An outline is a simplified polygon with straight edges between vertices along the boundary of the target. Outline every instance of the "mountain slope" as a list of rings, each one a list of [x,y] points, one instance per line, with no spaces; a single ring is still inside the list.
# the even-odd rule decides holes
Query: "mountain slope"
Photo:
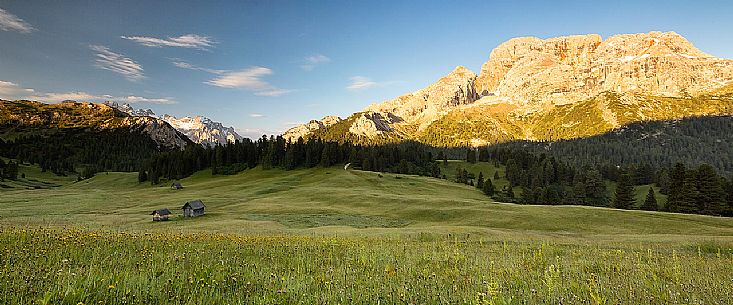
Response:
[[[667,167],[679,162],[692,166],[703,164],[710,164],[728,178],[733,172],[733,155],[731,143],[733,143],[733,116],[718,116],[694,117],[677,120],[641,122],[632,123],[605,133],[591,137],[551,142],[517,141],[491,146],[496,149],[511,148],[520,148],[538,153],[546,153],[579,167],[609,165],[615,168],[618,165],[647,165],[657,169]]]
[[[65,102],[58,104],[47,104],[30,101],[8,101],[0,100],[0,137],[12,138],[24,135],[32,135],[52,133],[57,130],[64,130],[79,129],[100,131],[109,130],[124,130],[144,134],[154,141],[160,149],[182,149],[192,143],[188,138],[162,120],[150,117],[131,116],[112,107],[103,104],[89,103]]]
[[[411,140],[442,146],[474,146],[517,140],[553,140],[593,136],[636,121],[677,119],[692,116],[733,113],[730,84],[733,79],[733,61],[714,57],[699,50],[681,36],[673,32],[616,35],[604,40],[596,34],[542,39],[532,37],[511,39],[494,49],[478,75],[461,66],[428,87],[383,103],[371,105],[348,119],[328,126],[318,126],[305,135],[370,144]],[[285,138],[294,139],[304,135],[302,125],[285,132]]]

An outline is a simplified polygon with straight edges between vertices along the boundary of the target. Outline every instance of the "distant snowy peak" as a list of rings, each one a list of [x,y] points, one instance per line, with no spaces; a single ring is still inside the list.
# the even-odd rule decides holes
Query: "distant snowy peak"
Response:
[[[208,118],[200,116],[190,117],[185,117],[177,118],[173,116],[165,114],[161,118],[170,124],[175,128],[188,136],[193,141],[197,143],[208,145],[225,144],[229,142],[234,142],[243,138],[237,133],[233,127],[226,127],[221,123],[212,121]]]
[[[179,118],[166,114],[162,116],[158,116],[150,109],[136,109],[128,104],[119,104],[115,102],[105,102],[104,104],[115,108],[132,116],[143,116],[156,117],[165,121],[179,131],[187,136],[192,141],[200,144],[212,146],[218,144],[222,145],[242,139],[240,135],[236,133],[235,129],[231,127],[225,127],[222,123],[213,121],[211,119],[201,116],[190,117],[188,116]]]
[[[106,101],[108,102],[104,102],[104,104],[117,109],[128,114],[132,116],[147,116],[154,117],[156,116],[154,112],[150,109],[135,109],[130,105],[126,103],[121,105],[115,102]]]

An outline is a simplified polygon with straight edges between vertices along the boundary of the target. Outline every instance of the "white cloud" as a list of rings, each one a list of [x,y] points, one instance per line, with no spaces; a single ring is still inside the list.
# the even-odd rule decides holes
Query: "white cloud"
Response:
[[[213,46],[215,43],[211,37],[192,34],[188,34],[177,37],[169,37],[165,39],[152,37],[140,36],[121,36],[121,38],[133,41],[145,46],[152,47],[174,47],[191,48],[205,50]]]
[[[173,104],[178,103],[172,98],[151,98],[131,95],[125,96],[97,95],[81,91],[78,92],[46,93],[24,97],[26,98],[24,99],[35,100],[48,103],[57,103],[68,100],[90,102],[95,102],[112,101],[120,103],[126,103],[130,104],[139,103],[162,104]]]
[[[28,88],[23,88],[19,85],[13,82],[0,80],[0,98],[16,100],[19,99],[32,100],[50,103],[57,103],[68,100],[78,101],[93,102],[113,101],[121,103],[127,103],[131,104],[136,103],[167,104],[174,104],[178,102],[174,99],[169,97],[161,98],[154,98],[131,95],[123,96],[115,96],[107,94],[99,95],[81,91],[75,92],[37,92],[36,90]]]
[[[133,60],[120,54],[113,52],[104,46],[94,45],[90,45],[90,49],[96,52],[95,66],[99,68],[118,73],[122,75],[130,81],[138,81],[145,78],[142,66]]]
[[[244,137],[256,140],[262,137],[262,135],[267,135],[268,139],[272,135],[278,135],[283,133],[283,130],[274,130],[258,128],[254,128],[236,127],[237,133]]]
[[[251,67],[251,68],[235,71],[228,71],[220,74],[220,76],[206,82],[206,84],[224,88],[238,88],[254,92],[255,95],[264,96],[279,96],[292,91],[290,90],[278,88],[263,80],[262,77],[273,74],[271,69],[263,67]]]
[[[346,87],[348,90],[357,91],[365,90],[377,87],[381,85],[380,83],[375,82],[370,79],[366,77],[360,76],[355,76],[350,78],[351,82],[349,86]]]
[[[265,116],[266,115],[255,113],[253,113],[248,115],[251,117],[254,118],[264,118]]]
[[[185,69],[200,71],[202,71],[214,74],[221,74],[229,72],[230,71],[225,70],[221,70],[205,68],[196,66],[189,63],[183,60],[176,58],[172,58],[171,60],[174,66]]]
[[[0,30],[7,31],[16,31],[22,33],[29,33],[35,30],[35,28],[23,20],[12,14],[0,8]]]
[[[0,80],[0,99],[17,99],[26,96],[35,92],[33,89],[29,89],[20,87],[19,85],[12,82]]]
[[[324,55],[320,54],[316,54],[316,55],[309,56],[303,59],[305,63],[300,67],[304,70],[309,71],[313,70],[316,66],[330,62],[331,60],[330,58]]]

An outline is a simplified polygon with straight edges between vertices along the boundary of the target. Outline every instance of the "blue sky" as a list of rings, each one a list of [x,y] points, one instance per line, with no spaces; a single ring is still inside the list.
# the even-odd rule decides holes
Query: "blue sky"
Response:
[[[493,48],[512,37],[533,36],[544,38],[576,34],[598,33],[605,38],[613,34],[655,31],[677,31],[703,51],[719,57],[733,58],[733,4],[728,1],[360,1],[66,1],[0,0],[0,99],[33,98],[53,103],[65,99],[129,102],[136,108],[152,108],[157,114],[202,115],[236,128],[241,134],[251,136],[281,132],[294,124],[332,114],[345,116],[368,105],[422,88],[461,64],[478,73]]]

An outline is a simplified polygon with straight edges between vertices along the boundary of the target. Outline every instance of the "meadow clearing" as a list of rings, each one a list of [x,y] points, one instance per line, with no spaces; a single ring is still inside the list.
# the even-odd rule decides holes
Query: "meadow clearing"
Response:
[[[204,171],[182,180],[183,190],[137,183],[135,173],[103,173],[82,182],[58,181],[61,186],[44,189],[2,189],[0,197],[0,303],[13,304],[380,304],[730,304],[733,299],[733,220],[717,217],[572,206],[536,206],[495,203],[474,188],[441,179],[356,171],[335,167],[289,171],[252,169],[233,176],[213,176]],[[150,211],[166,207],[179,216],[181,204],[199,198],[206,204],[206,215],[195,219],[176,218],[167,222],[151,222]],[[47,175],[24,166],[31,180],[17,183],[42,183]],[[491,164],[478,164],[490,172]]]

